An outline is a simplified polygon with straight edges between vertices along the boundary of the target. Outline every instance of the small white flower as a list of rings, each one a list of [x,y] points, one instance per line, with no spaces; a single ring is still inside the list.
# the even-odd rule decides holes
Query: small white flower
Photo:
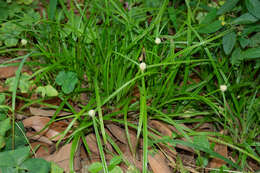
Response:
[[[146,69],[146,65],[143,61],[139,66],[142,72],[143,71]]]
[[[227,86],[225,85],[220,85],[220,89],[223,93],[224,92],[227,90]]]
[[[157,37],[156,36],[155,42],[156,44],[160,44],[161,43],[161,39]]]
[[[93,110],[89,110],[88,114],[89,114],[90,117],[94,117],[95,115],[95,111]]]
[[[21,42],[22,46],[25,46],[26,45],[28,41],[26,39],[22,39]]]

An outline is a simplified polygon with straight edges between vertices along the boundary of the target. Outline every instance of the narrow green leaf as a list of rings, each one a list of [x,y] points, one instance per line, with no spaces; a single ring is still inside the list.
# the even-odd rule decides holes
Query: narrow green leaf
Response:
[[[56,12],[57,2],[57,0],[50,0],[49,3],[48,16],[50,20],[53,20]]]
[[[174,27],[177,32],[178,25],[177,22],[176,12],[177,12],[174,7],[169,7],[168,10],[169,18],[173,24]]]
[[[240,0],[227,0],[224,4],[224,5],[220,7],[217,13],[219,15],[221,15],[227,12],[230,12],[236,5],[239,1]]]
[[[236,42],[236,36],[235,32],[232,32],[227,34],[223,37],[222,42],[224,51],[226,55],[229,55],[231,53]]]
[[[223,160],[235,168],[239,170],[241,170],[241,168],[235,163],[219,154],[220,153],[217,153],[208,148],[206,148],[203,146],[198,145],[193,143],[180,140],[174,140],[173,143],[182,145],[192,148],[196,150],[199,150],[207,153],[213,156],[213,157],[220,158],[222,160]]]
[[[246,6],[249,12],[253,15],[259,19],[260,19],[260,1],[258,0],[246,0]]]

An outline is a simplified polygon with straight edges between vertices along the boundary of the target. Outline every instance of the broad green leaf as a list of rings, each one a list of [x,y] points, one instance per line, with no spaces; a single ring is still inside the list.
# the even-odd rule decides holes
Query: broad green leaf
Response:
[[[46,91],[46,95],[49,97],[54,97],[58,95],[58,94],[57,90],[50,85],[46,85],[48,86],[45,86]]]
[[[29,90],[30,86],[32,82],[28,79],[30,79],[30,76],[27,74],[25,73],[21,75],[20,78],[18,86],[19,90],[20,88],[21,93],[27,93]],[[15,78],[17,77],[11,77],[13,78],[8,78],[5,82],[6,85],[8,85],[10,93],[11,92],[13,92],[14,88]]]
[[[15,146],[13,146],[17,149],[25,146],[28,144],[25,137],[23,136],[19,136],[15,135]],[[6,140],[6,145],[4,149],[4,151],[12,150],[12,141],[13,143],[12,139],[13,140],[11,135],[7,137]]]
[[[42,98],[43,97],[47,96],[50,97],[54,97],[58,95],[58,94],[57,90],[50,85],[46,85],[48,86],[43,86],[37,87],[36,92],[37,93],[41,93]]]
[[[51,163],[51,173],[62,173],[65,171],[63,169],[59,167],[56,163],[52,162]]]
[[[243,56],[245,60],[256,59],[256,58],[260,58],[260,47],[256,47],[258,48],[250,48],[243,52]]]
[[[238,39],[240,40],[239,41],[242,48],[245,48],[248,44],[249,46],[250,40],[249,39],[242,37]]]
[[[134,165],[130,165],[127,170],[126,173],[140,173],[140,172]]]
[[[227,34],[223,37],[222,42],[223,48],[226,55],[229,55],[231,53],[236,42],[236,36],[235,32],[232,32]]]
[[[103,169],[103,167],[101,163],[99,162],[95,162],[93,163],[88,167],[88,171],[91,173],[97,173]]]
[[[254,24],[252,25],[245,25],[243,31],[242,32],[242,36],[247,36],[251,34],[252,33],[256,32],[260,32],[260,24]]]
[[[25,73],[21,75],[19,83],[19,88],[22,94],[23,93],[27,93],[29,90],[31,84],[30,80],[30,76],[27,74]]]
[[[1,93],[0,94],[0,105],[4,104],[5,100],[5,95]]]
[[[258,47],[260,44],[260,32],[257,33],[250,38],[249,47]]]
[[[2,166],[4,167],[0,166],[0,172],[3,173],[19,173],[19,170],[15,167],[10,167]]]
[[[259,19],[260,19],[260,1],[258,0],[246,0],[246,6],[249,12],[253,15]]]
[[[233,21],[232,20],[232,24],[238,25],[239,24],[251,24],[257,22],[259,19],[249,13],[246,13],[237,18]]]
[[[242,55],[242,51],[241,51],[240,47],[237,47],[233,52],[231,57],[230,60],[231,64],[234,65],[238,66],[241,62],[243,59]]]
[[[227,1],[223,4],[224,5],[220,7],[217,13],[219,15],[221,15],[227,12],[230,12],[235,6],[236,8],[236,4],[240,1],[238,0],[225,0]]]
[[[5,39],[4,42],[7,47],[12,47],[17,45],[18,41],[18,39],[14,38],[7,38],[9,39]]]
[[[122,169],[118,166],[116,166],[110,171],[108,172],[110,173],[123,173]]]
[[[20,167],[28,171],[26,172],[28,173],[48,173],[50,169],[50,163],[43,159],[39,158],[32,158],[30,159],[29,159],[22,163],[22,165]]]
[[[217,9],[213,8],[203,19],[201,22],[201,24],[208,24],[213,22],[217,17]]]
[[[193,141],[194,143],[200,146],[202,146],[206,148],[210,149],[210,144],[206,136],[194,136]]]
[[[62,71],[57,75],[55,82],[62,87],[62,91],[66,94],[67,94],[71,93],[74,89],[76,84],[77,84],[78,80],[76,73],[72,72],[68,72]]]
[[[200,33],[208,34],[211,33],[215,32],[222,28],[221,21],[219,20],[217,20],[212,23],[203,25],[203,27],[202,27],[197,31]]]
[[[116,156],[114,157],[110,160],[109,167],[108,166],[109,170],[113,169],[116,165],[119,165],[122,161],[122,160],[120,156]]]
[[[2,152],[0,154],[0,167],[6,166],[7,167],[11,166],[11,167],[15,166],[19,166],[22,163],[29,157],[30,153],[30,148],[28,147],[22,147],[15,150],[8,151]]]
[[[7,119],[0,121],[0,136],[5,136],[5,133],[11,128],[10,119],[11,118],[7,118]]]
[[[0,151],[5,145],[5,137],[4,136],[0,136]]]
[[[40,93],[42,97],[45,97],[46,95],[46,91],[45,87],[41,86],[37,87],[37,88],[35,92],[38,93]]]

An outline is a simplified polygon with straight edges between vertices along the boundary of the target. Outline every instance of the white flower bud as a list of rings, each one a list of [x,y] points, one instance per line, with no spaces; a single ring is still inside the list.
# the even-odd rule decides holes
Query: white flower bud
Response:
[[[28,41],[26,39],[22,39],[21,42],[22,46],[25,46],[26,45]]]
[[[225,85],[220,85],[220,89],[223,93],[224,92],[227,90],[227,86]]]
[[[161,39],[157,37],[155,40],[156,45],[157,44],[160,44],[161,43]]]
[[[95,111],[93,110],[89,110],[88,114],[89,114],[90,117],[94,117],[95,115]]]
[[[139,66],[142,72],[143,71],[146,69],[146,65],[143,61]]]

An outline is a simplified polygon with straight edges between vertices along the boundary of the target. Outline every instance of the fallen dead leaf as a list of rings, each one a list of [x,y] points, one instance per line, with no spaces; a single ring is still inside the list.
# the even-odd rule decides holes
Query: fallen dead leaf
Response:
[[[37,151],[35,151],[36,156],[34,157],[38,158],[46,156],[50,154],[51,150],[50,146],[48,144],[41,142],[35,142],[31,143],[32,148]]]
[[[50,120],[50,118],[37,116],[34,116],[27,118],[22,121],[24,126],[24,127],[29,128],[29,127],[34,129],[37,132],[41,131],[48,123]],[[48,127],[49,128],[48,126],[42,133],[40,133],[41,135],[48,131]]]
[[[55,113],[57,111],[53,110],[45,110],[40,108],[30,107],[29,109],[31,114],[37,116],[52,117]],[[66,116],[71,114],[72,113],[66,112],[61,111],[57,116]]]
[[[60,148],[60,150],[56,151],[54,154],[44,157],[43,158],[48,161],[52,161],[54,162],[62,168],[63,168],[66,173],[69,173],[70,171],[70,159],[71,149],[72,143],[69,143]],[[81,167],[80,163],[80,158],[79,154],[80,154],[79,150],[77,151],[76,152],[74,158],[74,171],[78,171],[80,168]]]
[[[19,66],[9,66],[7,67],[0,67],[0,79],[8,78],[14,76],[16,71],[17,71],[18,67]]]
[[[170,173],[172,172],[169,167],[166,161],[166,159],[164,155],[159,151],[160,152],[155,153],[154,155],[150,154],[148,154],[148,158],[149,164],[150,165],[153,172],[154,173]]]
[[[152,120],[149,122],[149,126],[153,128],[159,132],[164,136],[170,136],[170,137],[172,136],[172,132],[170,128],[169,128],[167,124],[154,120]]]
[[[228,157],[228,153],[227,146],[225,145],[216,143],[215,147],[214,148],[215,152],[219,153],[221,155],[226,158]],[[209,166],[211,168],[218,168],[226,164],[226,162],[218,158],[214,158],[210,161]]]
[[[106,126],[112,134],[112,135],[116,137],[116,139],[125,144],[128,145],[128,142],[125,130],[118,126],[114,124],[110,124],[106,125]],[[131,145],[134,148],[137,144],[137,139],[135,134],[129,129],[128,131],[130,139]]]
[[[45,143],[51,145],[54,143],[46,137],[41,135],[35,135],[34,133],[28,132],[27,131],[26,136],[30,139],[37,140],[37,141]]]
[[[40,135],[45,135],[45,136],[53,141],[58,141],[60,138],[60,134],[65,130],[68,125],[67,123],[60,121],[56,122],[54,122],[50,125],[42,132],[41,131]],[[40,132],[49,122],[50,120],[51,119],[47,117],[33,116],[28,118],[24,120],[23,121],[24,127],[29,128],[33,128],[36,132]]]
[[[126,160],[137,168],[141,171],[142,169],[142,160],[138,159],[136,155],[136,158],[134,157],[133,156],[129,149],[130,148],[126,145],[121,143],[117,143],[118,146],[122,152],[125,160]],[[142,152],[143,151],[139,150],[138,149],[137,154],[142,153]]]
[[[9,66],[5,67],[0,67],[0,79],[4,79],[15,76],[17,69],[18,71],[18,66]],[[29,72],[27,73],[31,72],[27,69],[29,68],[23,67],[21,72],[23,73],[24,72]]]
[[[91,133],[92,134],[87,135],[85,138],[88,145],[89,149],[92,153],[99,154],[99,152],[96,138],[95,134]]]

